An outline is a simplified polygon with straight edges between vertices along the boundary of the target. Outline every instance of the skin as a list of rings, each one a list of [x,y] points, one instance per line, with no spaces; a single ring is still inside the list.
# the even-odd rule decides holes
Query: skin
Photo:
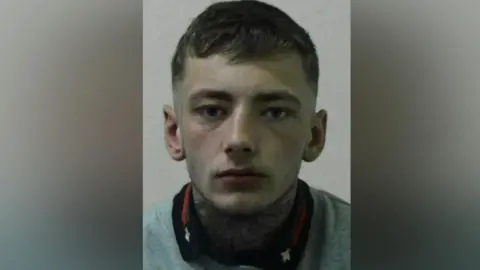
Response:
[[[325,144],[326,112],[322,110],[315,113],[316,94],[307,80],[298,55],[293,54],[230,63],[227,56],[216,55],[206,58],[190,58],[186,60],[185,77],[175,87],[174,100],[175,108],[164,106],[166,146],[172,158],[177,161],[185,160],[192,184],[196,209],[205,228],[218,247],[232,251],[260,248],[287,216],[294,202],[298,174],[302,161],[311,162],[319,156]],[[267,175],[248,187],[227,184],[214,176],[219,172],[228,169],[249,167]]]

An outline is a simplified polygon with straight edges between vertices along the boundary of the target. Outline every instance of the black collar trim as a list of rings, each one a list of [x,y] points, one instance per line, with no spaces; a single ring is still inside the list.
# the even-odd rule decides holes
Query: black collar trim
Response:
[[[220,253],[209,248],[209,240],[201,224],[194,207],[194,203],[192,199],[192,187],[190,183],[184,185],[180,192],[175,196],[173,201],[172,216],[173,225],[176,238],[183,259],[188,262],[192,262],[202,255],[206,255],[218,262],[222,264],[231,266],[236,265],[248,265],[258,267],[263,269],[288,270],[295,269],[299,263],[303,255],[307,243],[313,209],[313,201],[308,184],[301,180],[298,180],[298,188],[294,206],[286,221],[280,228],[276,235],[272,239],[274,240],[262,251],[248,251],[232,254]]]

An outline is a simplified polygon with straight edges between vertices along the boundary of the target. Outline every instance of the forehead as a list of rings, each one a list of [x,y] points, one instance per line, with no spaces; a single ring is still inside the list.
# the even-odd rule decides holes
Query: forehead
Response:
[[[219,55],[215,55],[205,58],[190,58],[186,60],[185,67],[185,74],[181,89],[184,91],[184,97],[188,97],[203,89],[212,89],[224,91],[235,96],[253,96],[260,92],[267,92],[278,91],[287,92],[295,96],[303,103],[315,99],[315,95],[309,85],[302,67],[302,63],[300,57],[295,54],[279,56],[264,59],[231,62],[227,56]]]

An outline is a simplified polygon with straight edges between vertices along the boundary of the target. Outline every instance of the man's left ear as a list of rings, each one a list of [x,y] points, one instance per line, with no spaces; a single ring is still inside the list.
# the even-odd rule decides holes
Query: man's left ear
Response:
[[[317,159],[323,150],[324,148],[326,137],[327,117],[327,113],[325,110],[321,110],[316,113],[312,120],[311,133],[311,140],[307,145],[304,151],[303,160],[307,162],[311,162]]]

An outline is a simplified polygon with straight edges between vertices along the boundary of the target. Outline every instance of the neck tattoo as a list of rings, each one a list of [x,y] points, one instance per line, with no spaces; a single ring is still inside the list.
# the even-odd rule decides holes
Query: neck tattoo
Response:
[[[193,195],[195,208],[202,224],[204,227],[209,238],[214,239],[212,242],[215,248],[230,252],[235,252],[247,250],[259,250],[270,240],[272,236],[287,218],[294,204],[296,195],[297,185],[295,184],[279,199],[260,213],[244,216],[239,216],[223,213],[216,208],[209,202],[193,187]]]

